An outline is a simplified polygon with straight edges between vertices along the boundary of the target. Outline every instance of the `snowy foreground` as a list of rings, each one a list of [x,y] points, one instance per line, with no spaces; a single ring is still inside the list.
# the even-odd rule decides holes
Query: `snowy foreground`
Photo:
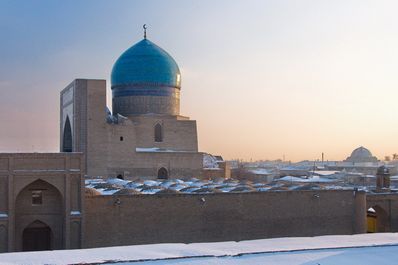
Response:
[[[295,238],[284,238],[268,239],[234,242],[203,243],[185,244],[157,244],[77,250],[67,250],[0,254],[0,264],[70,264],[99,263],[144,265],[151,264],[225,264],[269,264],[292,265],[298,264],[307,265],[318,265],[337,264],[341,265],[352,264],[374,265],[391,264],[398,264],[398,233],[384,233],[380,234],[368,234],[344,236],[327,236]]]

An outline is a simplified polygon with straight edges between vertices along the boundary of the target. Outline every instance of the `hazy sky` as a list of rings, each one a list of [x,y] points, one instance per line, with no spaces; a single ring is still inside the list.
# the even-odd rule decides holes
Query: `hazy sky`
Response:
[[[261,159],[275,159],[284,157],[288,160],[318,159],[324,151],[326,160],[345,159],[355,147],[363,145],[380,158],[398,151],[398,26],[398,1],[324,1],[320,0],[306,1],[263,1],[214,1],[93,1],[62,0],[34,1],[0,0],[0,151],[57,151],[59,142],[59,91],[76,78],[109,79],[113,64],[121,53],[142,38],[142,24],[148,24],[148,38],[169,52],[178,63],[182,73],[181,113],[198,121],[199,150],[222,155],[226,158]]]

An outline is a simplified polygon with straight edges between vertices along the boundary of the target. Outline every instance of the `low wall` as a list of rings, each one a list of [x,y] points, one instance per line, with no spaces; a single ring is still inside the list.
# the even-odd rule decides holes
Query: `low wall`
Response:
[[[173,242],[186,242],[235,241],[252,239],[293,236],[310,236],[332,234],[350,234],[366,232],[366,197],[364,192],[346,191],[277,191],[271,192],[204,194],[174,194],[115,196],[97,196],[85,198],[83,247],[95,247],[119,245]]]

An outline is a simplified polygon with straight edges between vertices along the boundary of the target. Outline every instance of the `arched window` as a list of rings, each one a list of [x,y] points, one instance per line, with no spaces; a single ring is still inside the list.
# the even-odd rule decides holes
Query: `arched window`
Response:
[[[166,169],[163,167],[159,169],[158,172],[158,179],[168,179],[168,173],[167,169]]]
[[[70,122],[69,117],[67,116],[64,128],[63,137],[63,146],[62,151],[65,152],[72,152],[72,134]]]
[[[163,134],[162,127],[159,123],[155,125],[154,132],[154,136],[155,142],[162,142],[163,140]]]

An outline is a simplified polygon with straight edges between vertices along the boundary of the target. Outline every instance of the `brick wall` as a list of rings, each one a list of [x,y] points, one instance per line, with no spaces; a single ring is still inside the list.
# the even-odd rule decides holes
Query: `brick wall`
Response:
[[[106,196],[86,197],[86,204],[84,220],[84,237],[83,247],[94,247],[120,245],[171,242],[201,242],[256,239],[262,238],[296,236],[310,236],[332,234],[352,234],[365,232],[366,200],[364,192],[344,191],[282,191],[280,192],[269,192],[210,194],[176,194],[121,196]]]

